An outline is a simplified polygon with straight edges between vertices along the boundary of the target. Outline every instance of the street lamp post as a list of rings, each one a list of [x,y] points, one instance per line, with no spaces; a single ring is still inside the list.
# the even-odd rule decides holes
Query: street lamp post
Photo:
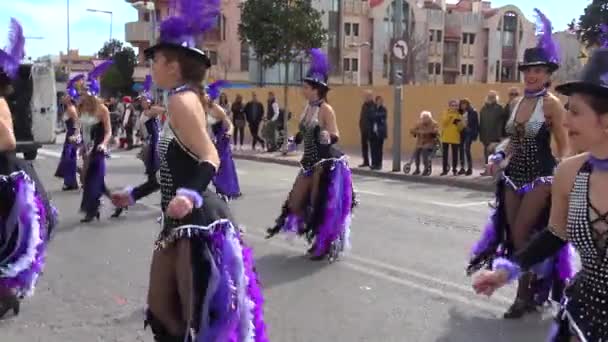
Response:
[[[69,17],[70,11],[70,4],[69,0],[66,0],[66,4],[67,18],[66,23],[67,21],[67,53],[66,51],[67,57],[67,66],[66,70],[69,78],[71,71],[71,67],[70,46],[70,21]]]
[[[111,11],[102,10],[92,9],[87,9],[87,11],[91,12],[109,14],[110,16],[110,42],[112,39],[112,35],[113,17],[113,12]]]
[[[357,48],[357,61],[358,65],[357,78],[357,86],[360,87],[361,85],[361,64],[362,66],[361,59],[361,50],[362,48],[367,46],[371,46],[370,42],[364,42],[362,43],[351,43],[349,46],[352,48]]]

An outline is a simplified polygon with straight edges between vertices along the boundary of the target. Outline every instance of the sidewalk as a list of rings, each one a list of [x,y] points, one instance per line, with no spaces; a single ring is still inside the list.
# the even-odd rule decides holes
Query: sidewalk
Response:
[[[402,170],[398,172],[391,172],[392,166],[392,160],[385,158],[383,164],[383,170],[377,171],[370,170],[368,167],[358,167],[362,162],[362,158],[355,153],[347,151],[350,165],[354,174],[366,176],[421,183],[451,186],[480,191],[492,192],[495,190],[493,179],[489,177],[483,177],[479,175],[483,170],[478,168],[474,169],[472,176],[452,176],[451,173],[447,176],[439,176],[442,170],[441,159],[434,159],[433,164],[433,172],[431,176],[416,176],[404,174]],[[279,152],[270,153],[257,151],[253,151],[249,148],[239,151],[233,151],[234,158],[268,163],[272,163],[291,166],[299,166],[301,152],[299,151],[284,156]],[[410,160],[410,156],[402,156],[401,170],[404,163]],[[412,173],[415,168],[412,164]]]

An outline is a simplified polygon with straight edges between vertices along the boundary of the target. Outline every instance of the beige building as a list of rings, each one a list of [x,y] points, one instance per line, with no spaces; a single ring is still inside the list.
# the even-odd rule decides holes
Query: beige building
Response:
[[[96,57],[92,56],[86,56],[80,55],[78,49],[73,49],[75,50],[70,50],[68,54],[60,53],[57,65],[60,68],[64,71],[67,71],[68,67],[68,60],[70,65],[70,78],[79,74],[87,73],[92,70],[95,66],[96,61]]]
[[[218,19],[218,25],[212,30],[207,32],[201,43],[201,48],[207,52],[214,66],[209,72],[209,78],[214,79],[247,80],[249,69],[249,47],[241,45],[238,33],[238,25],[240,21],[240,5],[243,0],[222,0],[221,10],[222,14]],[[138,49],[139,64],[134,73],[134,80],[139,81],[143,80],[148,73],[148,69],[144,64],[143,50],[151,45],[158,35],[158,26],[169,14],[169,0],[152,0],[147,2],[155,5],[147,8],[138,7],[136,3],[143,1],[131,0],[126,0],[139,10],[138,21],[126,23],[125,28],[126,35],[125,40]],[[156,26],[156,33],[151,29]]]

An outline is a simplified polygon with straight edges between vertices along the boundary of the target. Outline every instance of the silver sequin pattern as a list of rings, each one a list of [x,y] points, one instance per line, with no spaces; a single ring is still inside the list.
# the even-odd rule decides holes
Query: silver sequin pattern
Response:
[[[588,189],[590,173],[582,170],[577,176],[570,195],[567,227],[568,237],[577,250],[581,258],[582,270],[577,276],[575,285],[568,301],[566,308],[575,325],[582,331],[587,341],[608,341],[608,253],[600,253],[596,246],[592,233],[589,217]]]

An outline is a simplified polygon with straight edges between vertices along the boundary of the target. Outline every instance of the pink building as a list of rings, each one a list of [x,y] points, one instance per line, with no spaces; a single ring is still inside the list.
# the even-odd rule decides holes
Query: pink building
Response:
[[[214,65],[209,72],[209,78],[214,79],[247,80],[249,68],[249,52],[247,46],[242,46],[238,34],[238,25],[240,21],[240,5],[243,0],[223,0],[221,10],[222,14],[215,29],[207,33],[203,39],[201,48],[207,52]],[[154,35],[152,29],[155,23],[157,28],[159,23],[169,15],[169,0],[152,0],[147,2],[147,9],[140,5],[138,9],[139,15],[138,21],[127,23],[125,29],[126,35],[125,40],[138,49],[139,66],[135,70],[134,77],[135,81],[142,81],[148,71],[144,64],[143,49],[148,48],[158,35],[158,29]],[[142,1],[132,0],[125,0],[135,6],[136,2],[142,3]]]

